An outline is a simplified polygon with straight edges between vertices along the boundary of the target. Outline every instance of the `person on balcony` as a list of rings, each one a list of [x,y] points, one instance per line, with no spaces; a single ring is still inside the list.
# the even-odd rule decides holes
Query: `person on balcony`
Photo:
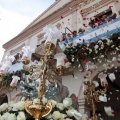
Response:
[[[77,31],[75,29],[72,34],[73,34],[73,38],[76,37],[77,37]]]
[[[73,39],[70,33],[68,33],[67,36],[67,42],[70,43],[74,40]]]
[[[106,23],[110,21],[111,20],[110,17],[106,16],[108,15],[103,15],[102,18],[103,23]]]
[[[97,16],[95,16],[94,23],[94,27],[97,27],[103,24],[103,21]]]
[[[112,13],[111,19],[113,20],[117,18],[117,14],[116,13]]]
[[[67,44],[67,41],[66,34],[64,33],[62,33],[62,41],[65,41]]]
[[[94,24],[90,21],[88,25],[87,29],[90,30],[94,28]]]
[[[85,30],[81,28],[78,30],[78,34],[82,34],[86,31]]]

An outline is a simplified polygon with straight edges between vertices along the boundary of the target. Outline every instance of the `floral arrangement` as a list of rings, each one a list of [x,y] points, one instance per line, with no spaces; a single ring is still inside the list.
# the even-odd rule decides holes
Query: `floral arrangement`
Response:
[[[59,103],[53,100],[51,100],[53,108],[52,112],[47,116],[44,118],[42,119],[45,120],[88,120],[88,118],[87,114],[82,114],[77,110],[75,110],[72,106],[72,99],[70,98],[65,98],[62,103]],[[25,110],[25,101],[20,101],[16,103],[12,101],[8,103],[3,103],[0,107],[0,120],[9,120],[7,119],[14,120],[33,120],[33,118],[26,113]],[[44,97],[43,98],[43,104],[46,104],[48,100]],[[36,103],[38,99],[34,99],[33,104],[35,104]]]
[[[114,34],[109,38],[104,38],[98,39],[98,41],[94,42],[89,43],[91,44],[82,43],[84,44],[78,44],[74,45],[73,43],[69,43],[65,45],[65,49],[64,52],[67,56],[68,60],[72,63],[79,63],[83,68],[82,62],[83,60],[83,64],[87,62],[85,61],[89,61],[90,58],[94,63],[97,62],[101,63],[102,60],[100,59],[108,60],[109,63],[108,56],[109,55],[113,55],[113,56],[117,54],[119,54],[120,48],[120,33],[116,33]],[[113,61],[117,60],[119,62],[120,59],[116,59],[114,56],[112,60]]]
[[[13,101],[8,103],[3,103],[0,107],[0,120],[9,120],[7,119],[12,120],[26,120],[26,118],[24,110],[25,102],[23,101],[19,101],[18,103],[14,103]]]
[[[18,71],[17,71],[9,74],[8,72],[5,76],[4,74],[2,81],[0,83],[0,88],[5,87],[12,87],[10,85],[13,79],[13,76],[17,76],[21,78],[21,77],[24,72],[27,76],[29,74],[28,71],[22,70]]]

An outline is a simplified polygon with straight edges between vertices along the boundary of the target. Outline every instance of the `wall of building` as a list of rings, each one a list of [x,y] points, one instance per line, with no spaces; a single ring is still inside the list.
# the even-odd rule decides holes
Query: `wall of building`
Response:
[[[65,13],[63,16],[62,12],[60,16],[64,18],[56,18],[56,20],[50,21],[49,24],[55,24],[60,30],[63,34],[65,32],[65,28],[67,27],[72,31],[80,29],[78,28],[82,28],[86,29],[83,25],[83,23],[87,24],[89,22],[87,21],[83,21],[83,18],[81,14],[80,13],[81,10],[86,8],[90,6],[92,6],[98,2],[99,1],[94,1],[94,2],[89,4],[89,5],[82,6],[82,8],[78,6],[76,10],[76,8],[68,8],[68,13]],[[86,107],[84,101],[83,89],[84,73],[82,73],[78,70],[82,68],[78,68],[74,70],[74,78],[72,75],[64,76],[63,77],[63,84],[69,88],[70,94],[75,93],[79,98],[82,108],[83,109],[87,108],[88,111],[89,107]],[[5,52],[4,57],[7,55],[14,55],[19,52],[21,52],[23,45],[27,45],[31,47],[31,50],[34,50],[38,44],[40,44],[44,39],[44,34],[42,31],[43,28],[39,28],[38,30],[34,32],[30,35],[18,42],[13,44],[14,45],[8,48],[10,49],[6,49]],[[97,13],[94,9],[93,12],[85,15],[84,17],[86,18],[90,18],[96,15],[97,14],[107,10],[109,7],[110,6],[111,6],[112,12],[118,13],[120,9],[120,3],[116,4],[117,3],[113,2],[104,6],[104,4],[101,8],[97,9]],[[54,11],[57,10],[57,4],[54,9],[53,7],[51,10],[52,11],[46,11],[48,12],[39,19],[32,24],[30,25],[33,25],[39,21],[41,19],[42,19],[47,16]],[[13,96],[16,92],[20,91],[19,86],[18,89],[13,91],[12,93],[7,93],[8,97],[9,102],[10,100],[12,95]],[[63,2],[58,5],[62,5],[58,7],[62,7],[63,4],[65,4],[71,0],[62,0],[60,1]],[[102,70],[102,67],[99,66],[99,71],[103,71]],[[95,71],[93,76],[95,76],[98,72],[98,71]],[[19,96],[18,101],[20,98]]]
[[[66,4],[72,1],[73,0],[58,0],[58,1],[51,6],[50,5],[50,10],[47,10],[44,12],[39,16],[38,17],[36,21],[31,24],[32,25],[36,24],[37,23],[41,20],[47,17],[48,16],[62,7]]]

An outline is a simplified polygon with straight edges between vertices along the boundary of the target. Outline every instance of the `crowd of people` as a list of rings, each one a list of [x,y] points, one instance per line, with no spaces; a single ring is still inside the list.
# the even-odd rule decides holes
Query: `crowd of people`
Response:
[[[103,24],[111,21],[112,20],[116,19],[117,15],[118,14],[114,13],[110,16],[104,15],[100,17],[98,16],[94,17],[94,19],[91,19],[90,17],[90,22],[88,23],[87,30],[89,30],[97,27]],[[70,33],[63,33],[62,36],[62,41],[66,41],[64,42],[69,43],[73,41],[74,37],[75,37],[80,34],[83,34],[85,31],[85,29],[80,28],[78,31],[78,33],[76,30]]]
[[[111,21],[112,20],[116,19],[117,15],[118,14],[114,13],[110,16],[105,15],[101,16],[101,19],[99,16],[95,16],[95,18],[93,19],[90,18],[90,21],[88,25],[88,29],[91,29],[99,26],[103,24]]]

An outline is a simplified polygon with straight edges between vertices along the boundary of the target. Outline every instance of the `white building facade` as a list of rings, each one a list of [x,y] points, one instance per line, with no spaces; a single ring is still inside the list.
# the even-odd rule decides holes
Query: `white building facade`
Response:
[[[5,50],[3,58],[3,62],[6,55],[16,55],[17,53],[21,53],[22,47],[26,45],[26,46],[30,46],[31,50],[34,49],[36,49],[37,45],[40,45],[42,41],[46,40],[44,38],[43,28],[47,25],[50,24],[52,24],[56,25],[59,30],[63,33],[65,33],[65,29],[66,27],[70,29],[72,31],[76,30],[77,31],[81,28],[87,30],[87,29],[88,28],[83,25],[88,25],[90,18],[94,18],[96,16],[100,16],[106,13],[116,13],[118,18],[120,15],[120,0],[88,0],[85,2],[81,2],[81,0],[58,0],[46,10],[31,23],[18,35],[14,38],[3,45],[3,47]],[[70,94],[75,93],[78,98],[79,98],[80,110],[84,112],[88,112],[89,114],[90,109],[86,103],[85,102],[83,92],[83,84],[84,78],[83,80],[84,74],[79,71],[79,67],[74,70],[74,78],[72,75],[66,76],[63,77],[63,84],[69,88]],[[19,88],[10,93],[7,93],[8,99],[8,101],[10,101],[12,96],[17,92],[21,90]],[[99,71],[102,71],[102,67],[99,67]],[[95,73],[94,71],[94,77],[98,72],[97,70]],[[67,28],[67,32],[69,33],[70,32]],[[16,99],[19,100],[20,98]],[[114,120],[119,120],[117,119],[116,119]],[[89,20],[84,20],[87,19]]]

